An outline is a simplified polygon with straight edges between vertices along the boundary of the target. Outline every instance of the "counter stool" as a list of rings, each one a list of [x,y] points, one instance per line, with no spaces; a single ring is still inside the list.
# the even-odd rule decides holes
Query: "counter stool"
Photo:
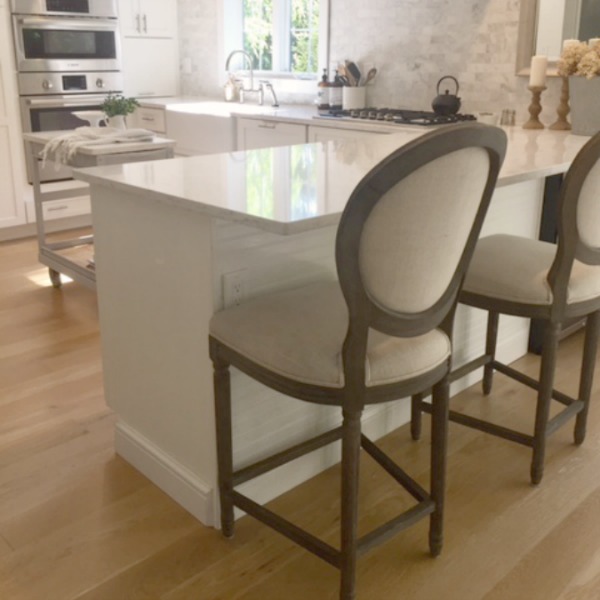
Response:
[[[213,364],[222,534],[230,538],[234,531],[234,505],[267,524],[342,571],[340,599],[354,599],[356,557],[422,518],[430,516],[429,546],[433,556],[441,552],[450,356],[452,323],[460,284],[476,242],[505,152],[507,138],[501,129],[471,123],[447,127],[428,134],[396,150],[375,167],[360,181],[347,203],[338,228],[335,253],[339,281],[321,282],[255,299],[215,314],[210,323],[210,354]],[[231,402],[229,369],[232,365],[272,389],[305,402],[341,407],[341,426],[235,472],[232,463]],[[341,547],[340,551],[234,490],[235,486],[341,438],[342,444],[341,511]],[[361,415],[365,405],[403,398],[433,386],[431,487],[428,493],[361,432]],[[359,456],[361,447],[411,494],[416,502],[413,508],[357,540]]]
[[[576,445],[584,441],[598,340],[600,295],[600,133],[581,149],[572,164],[561,187],[558,228],[558,244],[506,235],[495,235],[481,239],[478,243],[460,295],[460,302],[488,311],[488,321],[485,354],[459,369],[451,376],[452,380],[484,365],[483,392],[487,396],[491,391],[493,374],[496,370],[538,391],[533,436],[453,411],[449,413],[450,420],[533,448],[531,482],[538,485],[543,476],[546,439],[572,417],[576,416],[574,438]],[[496,360],[495,355],[499,313],[544,320],[544,334],[539,379],[535,380]],[[563,324],[575,318],[586,318],[585,336],[578,397],[574,398],[553,389],[558,342]],[[432,410],[417,395],[413,399],[412,436],[419,436],[421,410]],[[550,419],[550,407],[552,398],[566,407]]]

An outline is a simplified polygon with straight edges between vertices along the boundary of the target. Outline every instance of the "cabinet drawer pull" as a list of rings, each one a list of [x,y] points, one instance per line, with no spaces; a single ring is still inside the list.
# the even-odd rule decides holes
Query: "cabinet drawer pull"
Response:
[[[143,23],[144,33],[147,33],[148,31],[147,20],[147,16],[145,13],[143,16]]]
[[[144,121],[150,122],[154,122],[155,121],[155,117],[147,116],[142,116],[141,120]]]
[[[61,206],[56,206],[48,207],[47,210],[49,212],[54,212],[68,209],[69,207],[66,205],[59,205]]]
[[[136,29],[138,33],[140,33],[142,32],[141,27],[141,16],[138,12],[138,14],[136,14]]]
[[[262,128],[270,129],[274,129],[277,127],[277,123],[262,123],[257,127]]]

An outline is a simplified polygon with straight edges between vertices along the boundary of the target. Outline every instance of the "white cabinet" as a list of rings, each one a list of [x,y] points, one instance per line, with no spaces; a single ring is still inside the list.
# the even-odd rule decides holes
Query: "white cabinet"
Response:
[[[178,52],[176,39],[132,38],[123,38],[122,42],[123,52],[123,63],[124,95],[138,97],[165,96],[177,96],[179,83]]]
[[[20,225],[26,223],[26,215],[24,199],[24,189],[25,185],[23,145],[21,141],[19,112],[13,59],[8,5],[0,0],[0,227],[6,227]]]
[[[120,24],[122,35],[126,37],[138,37],[171,38],[176,37],[177,19],[176,0],[120,0]]]
[[[179,93],[179,53],[177,35],[177,0],[119,0],[120,23],[124,86],[124,95],[129,96],[141,97],[148,96],[173,96]]]
[[[165,109],[160,107],[156,107],[140,106],[131,117],[129,122],[131,127],[141,128],[149,130],[159,134],[166,134],[166,120]]]
[[[308,141],[312,143],[317,142],[324,142],[333,140],[352,139],[356,139],[363,138],[368,136],[385,134],[388,132],[378,132],[340,128],[317,126],[310,125],[308,128]]]
[[[244,150],[300,144],[307,142],[307,129],[306,125],[257,119],[237,118],[237,150]]]

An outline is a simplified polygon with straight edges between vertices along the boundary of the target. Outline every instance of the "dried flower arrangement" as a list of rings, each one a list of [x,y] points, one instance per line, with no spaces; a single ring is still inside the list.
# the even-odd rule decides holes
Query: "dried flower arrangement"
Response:
[[[570,45],[563,49],[562,55],[557,64],[558,74],[564,77],[573,75],[578,76],[583,76],[590,80],[600,74],[600,42],[590,46],[585,42],[579,42]]]

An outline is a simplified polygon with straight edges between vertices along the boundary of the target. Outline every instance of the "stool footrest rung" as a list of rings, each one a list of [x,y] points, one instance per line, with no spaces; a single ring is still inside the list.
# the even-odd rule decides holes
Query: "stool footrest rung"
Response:
[[[492,361],[492,356],[487,354],[486,354],[474,359],[452,371],[449,375],[449,382],[451,383],[459,379],[475,370],[484,366]]]
[[[533,437],[511,429],[482,420],[465,414],[450,410],[449,413],[449,420],[478,430],[487,433],[530,447],[533,447]],[[422,405],[423,412],[431,413],[431,404],[423,402]]]
[[[342,428],[339,427],[303,442],[267,458],[234,472],[232,477],[233,485],[236,486],[241,484],[291,461],[340,439],[342,434]]]
[[[584,402],[579,400],[572,403],[551,419],[549,421],[546,428],[546,437],[552,434],[575,415],[581,411],[584,407]]]
[[[411,526],[423,518],[431,514],[435,511],[435,503],[432,499],[428,498],[417,505],[365,535],[358,540],[357,551],[358,555],[361,556],[376,546],[390,539],[397,533]]]
[[[429,493],[425,490],[390,458],[363,434],[361,437],[361,446],[381,467],[410,493],[416,500],[423,501],[429,498]]]
[[[247,497],[235,491],[231,494],[234,505],[261,521],[312,553],[324,560],[335,567],[340,568],[341,560],[340,561],[341,554],[338,550],[309,533],[271,511],[256,503]]]
[[[493,368],[499,372],[537,391],[539,390],[539,382],[536,380],[502,363],[496,361],[492,361]],[[552,398],[564,405],[568,406],[578,401],[577,400],[563,393],[553,389],[552,392]]]

